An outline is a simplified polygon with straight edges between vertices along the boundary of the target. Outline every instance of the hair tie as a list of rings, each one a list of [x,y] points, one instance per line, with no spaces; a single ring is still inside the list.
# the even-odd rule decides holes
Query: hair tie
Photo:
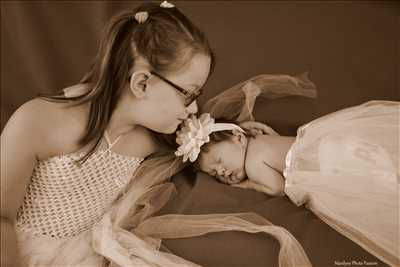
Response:
[[[171,8],[176,7],[171,3],[170,3],[167,1],[163,1],[160,5],[160,7],[165,8]]]
[[[144,23],[147,19],[149,16],[148,12],[146,11],[140,11],[142,12],[137,12],[134,17],[136,21],[140,24]]]

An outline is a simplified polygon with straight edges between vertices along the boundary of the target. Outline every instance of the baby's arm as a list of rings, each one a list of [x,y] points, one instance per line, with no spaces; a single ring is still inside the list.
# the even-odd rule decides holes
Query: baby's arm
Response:
[[[280,173],[269,166],[261,160],[248,164],[248,168],[246,168],[248,179],[251,184],[249,187],[258,191],[264,192],[270,195],[280,196],[284,195],[284,183],[285,181],[283,177]]]
[[[257,191],[263,193],[274,196],[283,196],[284,194],[284,192],[277,192],[271,188],[266,186],[262,184],[260,184],[248,179],[245,179],[245,180],[241,182],[236,184],[232,184],[231,186],[236,187],[247,189],[252,189]]]

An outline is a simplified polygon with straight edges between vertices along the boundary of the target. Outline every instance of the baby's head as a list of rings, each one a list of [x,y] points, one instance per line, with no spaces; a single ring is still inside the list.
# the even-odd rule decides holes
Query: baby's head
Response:
[[[211,175],[216,177],[220,181],[224,183],[231,184],[237,183],[246,178],[245,163],[248,140],[245,134],[236,130],[231,131],[221,131],[210,133],[210,141],[202,146],[200,154],[195,164],[196,168]]]

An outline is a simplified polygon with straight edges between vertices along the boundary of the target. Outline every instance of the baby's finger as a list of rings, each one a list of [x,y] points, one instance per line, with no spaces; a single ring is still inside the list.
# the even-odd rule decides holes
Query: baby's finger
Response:
[[[236,184],[229,184],[233,187],[242,188],[247,188],[244,184],[238,183]]]
[[[231,184],[231,186],[236,187],[243,188],[247,189],[249,186],[249,180],[247,179],[243,181],[238,183]]]

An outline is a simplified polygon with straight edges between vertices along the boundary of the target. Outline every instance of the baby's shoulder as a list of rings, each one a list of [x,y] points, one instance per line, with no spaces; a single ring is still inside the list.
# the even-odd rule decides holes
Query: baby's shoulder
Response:
[[[249,138],[248,145],[247,155],[247,159],[252,162],[258,162],[263,160],[263,158],[265,151],[269,149],[268,144],[269,144],[268,140],[266,140],[267,135],[257,135],[257,136]]]
[[[254,175],[258,175],[263,173],[265,171],[266,165],[270,165],[276,156],[276,137],[269,135],[258,135],[249,140],[248,149],[246,159],[246,169],[248,169],[250,173],[254,173]]]
[[[249,178],[258,174],[259,173],[264,159],[263,156],[263,151],[266,149],[263,147],[263,143],[258,136],[255,137],[250,139],[249,140],[245,164],[246,172]]]

